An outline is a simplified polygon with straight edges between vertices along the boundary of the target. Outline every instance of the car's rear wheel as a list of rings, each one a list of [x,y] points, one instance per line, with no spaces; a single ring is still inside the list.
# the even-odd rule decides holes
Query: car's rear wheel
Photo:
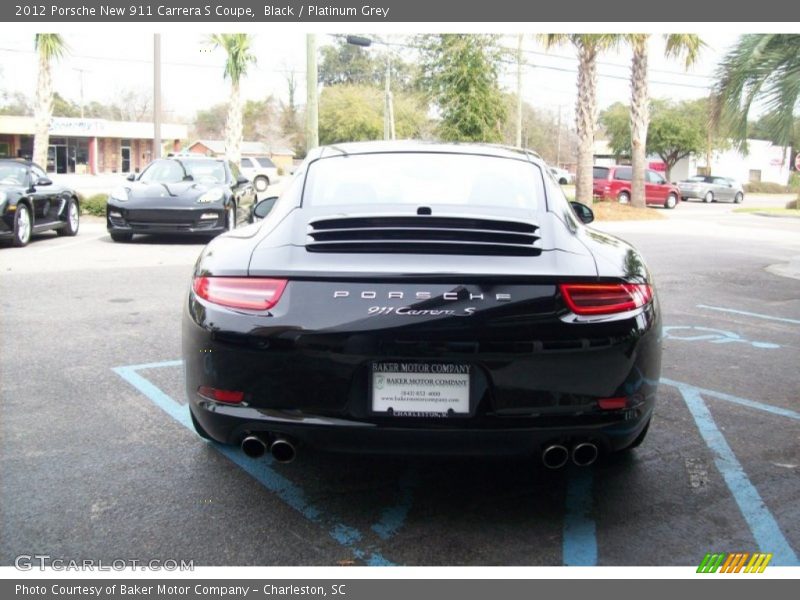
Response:
[[[61,236],[73,236],[77,235],[79,228],[79,223],[80,219],[79,212],[79,207],[77,203],[74,199],[70,199],[67,208],[67,216],[66,225],[60,229],[57,230],[57,234]]]
[[[648,421],[643,429],[640,433],[634,440],[631,444],[621,450],[624,452],[632,450],[636,448],[642,444],[646,437],[649,429],[652,418]]]
[[[226,211],[226,227],[227,231],[231,231],[236,228],[236,208],[235,204],[231,204]]]
[[[674,193],[670,193],[667,197],[665,202],[664,207],[668,209],[673,209],[677,204],[677,197]]]
[[[566,178],[563,177],[559,179],[558,182],[561,185],[566,185],[568,182]]]
[[[28,244],[31,237],[32,225],[30,212],[26,204],[20,203],[17,206],[14,218],[14,231],[13,246],[22,247]]]
[[[121,232],[110,232],[111,239],[115,242],[129,242],[132,240],[133,234],[129,233]]]
[[[705,203],[709,203],[714,202],[714,196],[713,192],[709,191],[704,197],[704,201]]]
[[[734,202],[737,203],[737,204],[742,202],[743,200],[743,194],[740,192],[739,192],[735,195],[734,200]]]
[[[258,175],[254,180],[254,186],[258,192],[262,192],[266,191],[270,183],[268,178],[263,175]]]
[[[197,434],[202,438],[208,440],[212,439],[205,429],[199,423],[191,409],[189,410],[192,424]]]
[[[630,195],[627,191],[623,191],[619,193],[618,197],[618,201],[623,204],[629,204],[630,202]]]

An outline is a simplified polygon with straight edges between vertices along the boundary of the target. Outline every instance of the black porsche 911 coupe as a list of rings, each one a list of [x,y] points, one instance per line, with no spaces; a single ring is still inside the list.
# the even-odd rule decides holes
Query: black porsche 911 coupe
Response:
[[[48,230],[55,230],[58,235],[74,236],[78,233],[80,217],[80,208],[77,194],[72,189],[53,183],[40,166],[33,162],[15,159],[2,159],[0,163],[0,240],[10,240],[14,246],[24,246],[28,244],[33,234]]]
[[[113,240],[119,242],[130,241],[134,234],[204,234],[215,235],[236,228],[239,209],[249,209],[256,199],[255,189],[234,164],[222,159],[191,155],[171,157],[153,160],[138,177],[132,173],[128,178],[128,184],[112,190],[107,203],[107,228]]]
[[[590,207],[568,202],[542,159],[530,152],[493,146],[379,142],[324,147],[311,152],[284,193],[262,221],[214,239],[198,258],[184,311],[183,348],[186,387],[193,422],[200,436],[240,446],[251,457],[269,452],[279,461],[291,461],[300,442],[334,451],[416,454],[536,454],[549,467],[592,464],[600,453],[633,448],[642,442],[652,417],[661,365],[661,319],[653,282],[640,254],[624,241],[584,226],[594,218]]]

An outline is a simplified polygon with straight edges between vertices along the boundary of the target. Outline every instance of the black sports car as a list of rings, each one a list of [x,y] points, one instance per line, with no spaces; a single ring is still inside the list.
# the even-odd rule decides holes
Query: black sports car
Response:
[[[213,240],[199,257],[185,307],[183,331],[186,388],[195,427],[201,436],[241,446],[250,457],[270,451],[277,460],[292,460],[298,441],[336,451],[410,453],[488,454],[536,453],[550,467],[592,464],[600,452],[632,448],[642,442],[652,416],[661,362],[661,320],[653,283],[641,256],[627,242],[584,226],[594,218],[588,206],[568,202],[543,161],[536,154],[502,147],[391,142],[349,144],[320,148],[311,153],[265,219]]]
[[[41,167],[29,161],[10,159],[0,160],[0,239],[10,239],[15,246],[25,246],[30,240],[32,234],[47,230],[55,230],[58,235],[74,236],[79,232],[80,208],[77,195],[73,190],[53,183]]]
[[[225,160],[201,156],[176,156],[152,161],[138,177],[133,174],[128,177],[128,185],[112,190],[107,203],[107,228],[113,240],[120,242],[130,241],[134,234],[217,234],[236,228],[238,209],[248,210],[255,201],[256,193],[248,179],[241,174],[237,166]]]

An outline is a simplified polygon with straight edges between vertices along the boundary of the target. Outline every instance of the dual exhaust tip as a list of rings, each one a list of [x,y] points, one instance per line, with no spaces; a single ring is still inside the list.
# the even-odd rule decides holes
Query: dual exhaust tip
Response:
[[[242,440],[241,447],[244,454],[251,458],[261,458],[268,450],[275,461],[282,463],[290,463],[296,458],[296,449],[294,444],[289,440],[283,437],[276,437],[269,441],[265,441],[262,437],[254,435],[249,435]]]
[[[564,467],[571,458],[573,463],[577,466],[584,467],[592,465],[596,461],[599,456],[599,449],[597,445],[592,442],[581,442],[574,445],[570,451],[565,445],[559,444],[553,444],[546,447],[542,453],[542,462],[546,467],[554,470]]]
[[[599,448],[595,443],[586,441],[575,444],[571,450],[561,444],[553,444],[546,447],[542,453],[542,462],[546,467],[554,470],[564,467],[571,458],[573,463],[577,466],[584,467],[592,465],[599,456]],[[241,448],[245,455],[251,458],[259,458],[265,455],[268,449],[274,460],[281,463],[290,463],[296,458],[296,448],[292,441],[283,437],[277,437],[268,442],[259,436],[249,435],[242,440]]]

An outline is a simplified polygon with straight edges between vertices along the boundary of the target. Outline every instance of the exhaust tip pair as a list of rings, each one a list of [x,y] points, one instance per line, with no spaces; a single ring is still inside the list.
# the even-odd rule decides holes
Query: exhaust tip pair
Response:
[[[546,467],[554,470],[564,467],[571,458],[573,463],[577,466],[583,467],[592,465],[596,461],[599,456],[599,449],[597,445],[592,442],[580,442],[572,447],[571,451],[565,445],[559,444],[553,444],[546,447],[542,453],[542,462]]]
[[[296,449],[293,443],[288,439],[281,437],[277,437],[268,443],[262,437],[255,435],[249,435],[242,440],[241,445],[241,449],[245,455],[251,458],[260,458],[269,451],[274,460],[281,463],[290,463],[296,458]]]

